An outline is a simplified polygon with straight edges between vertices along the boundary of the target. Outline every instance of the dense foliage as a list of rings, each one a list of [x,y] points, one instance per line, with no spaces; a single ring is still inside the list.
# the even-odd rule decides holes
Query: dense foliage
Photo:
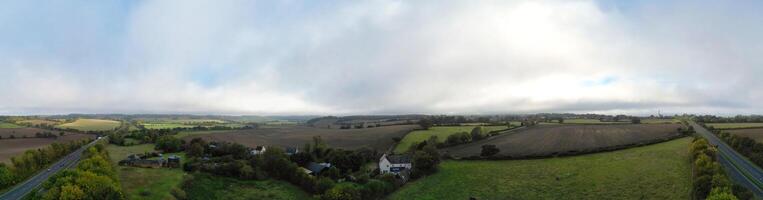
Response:
[[[109,155],[102,144],[98,144],[88,148],[83,154],[83,160],[80,162],[75,170],[65,170],[51,177],[43,186],[46,192],[42,195],[42,199],[93,199],[116,200],[125,199],[120,187],[114,167],[109,160]]]
[[[690,149],[693,161],[692,167],[694,172],[693,182],[694,196],[698,199],[725,199],[728,197],[734,197],[732,199],[737,199],[737,197],[745,197],[741,199],[748,199],[753,196],[746,190],[740,191],[740,187],[734,187],[717,161],[717,149],[711,146],[706,139],[702,138],[700,139],[695,139],[692,143]],[[740,194],[737,196],[734,194]]]

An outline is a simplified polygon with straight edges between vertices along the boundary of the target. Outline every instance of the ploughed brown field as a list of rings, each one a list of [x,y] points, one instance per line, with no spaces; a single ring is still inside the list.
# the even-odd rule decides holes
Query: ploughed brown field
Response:
[[[483,145],[496,145],[500,150],[498,156],[522,157],[529,156],[543,156],[557,154],[567,154],[577,152],[587,152],[609,147],[642,143],[679,136],[677,129],[683,125],[677,124],[625,124],[623,125],[541,125],[508,133],[484,140],[443,149],[453,156],[461,157],[479,156]]]
[[[402,138],[409,132],[420,127],[417,125],[398,125],[396,126],[387,126],[359,129],[331,129],[302,126],[290,126],[244,130],[238,130],[219,132],[201,135],[190,135],[183,138],[185,140],[189,140],[193,138],[202,138],[208,141],[223,141],[239,143],[250,147],[261,146],[292,147],[297,147],[301,148],[305,143],[311,142],[314,136],[319,136],[330,146],[335,148],[350,149],[357,149],[363,147],[367,147],[375,149],[379,151],[384,151],[391,147],[394,142],[391,138],[398,137]]]
[[[10,163],[11,157],[22,154],[27,150],[43,148],[44,147],[55,142],[64,143],[77,140],[88,139],[88,138],[92,139],[96,136],[88,134],[69,133],[64,136],[56,138],[58,139],[50,138],[34,138],[12,139],[4,139],[0,140],[0,162],[6,163]]]
[[[758,142],[763,142],[763,128],[755,128],[753,129],[741,129],[727,130],[723,130],[724,132],[728,132],[731,134],[739,136],[748,137],[753,139]]]
[[[11,138],[9,137],[14,134],[15,138],[23,138],[23,136],[27,136],[28,138],[32,138],[36,136],[36,133],[40,133],[49,132],[55,134],[57,137],[61,131],[54,131],[36,128],[28,128],[24,127],[26,128],[8,128],[0,129],[0,139],[6,139]],[[70,132],[66,132],[66,134],[75,134]]]

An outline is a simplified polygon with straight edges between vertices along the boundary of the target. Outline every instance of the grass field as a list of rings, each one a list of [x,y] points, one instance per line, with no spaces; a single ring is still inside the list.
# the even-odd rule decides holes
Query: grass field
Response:
[[[711,126],[717,129],[732,129],[751,128],[763,128],[763,123],[707,123],[706,126]]]
[[[184,128],[190,128],[197,127],[194,125],[181,124],[165,123],[143,123],[142,126],[147,129],[165,129]]]
[[[479,199],[679,199],[689,199],[691,187],[690,167],[688,149],[691,138],[683,138],[667,142],[624,150],[570,157],[530,160],[496,161],[445,161],[440,165],[440,169],[436,174],[410,183],[391,195],[388,199],[468,199],[473,196]]]
[[[190,200],[203,200],[214,199],[237,200],[262,199],[275,200],[294,200],[313,199],[310,195],[301,190],[301,189],[286,182],[273,180],[256,181],[250,180],[240,180],[232,178],[222,177],[200,173],[194,174],[191,186],[185,189],[187,195]]]
[[[117,166],[117,170],[121,184],[127,199],[148,199],[153,200],[174,199],[170,192],[174,188],[178,188],[185,174],[180,168],[172,169],[167,168],[155,169]],[[131,154],[141,153],[154,151],[154,144],[143,144],[123,147],[115,145],[108,145],[107,150],[109,151],[112,162],[116,163]],[[172,154],[165,154],[165,156],[174,155],[181,157],[181,161],[185,162],[185,157],[183,153],[174,153]]]
[[[461,132],[465,132],[470,133],[472,129],[477,126],[446,126],[444,127],[432,127],[428,130],[420,130],[414,131],[406,135],[395,148],[394,151],[396,153],[401,153],[405,152],[409,148],[411,144],[418,143],[424,141],[428,139],[432,136],[437,136],[439,142],[444,142],[447,138],[450,135]],[[484,126],[482,130],[486,133],[495,130],[499,130],[506,129],[508,126]]]
[[[445,149],[451,156],[462,157],[478,156],[481,152],[482,145],[495,145],[500,149],[499,156],[510,156],[514,157],[531,156],[546,156],[556,154],[567,154],[596,151],[603,148],[649,142],[679,136],[677,129],[682,126],[678,124],[613,124],[611,125],[539,125],[507,134],[500,135],[489,139],[451,147]]]
[[[0,122],[0,129],[11,128],[23,128],[23,126],[20,126],[15,124],[4,122]]]
[[[57,126],[57,127],[66,129],[67,128],[83,131],[103,131],[112,130],[120,126],[121,122],[109,120],[93,119],[78,119],[71,123],[62,124]]]

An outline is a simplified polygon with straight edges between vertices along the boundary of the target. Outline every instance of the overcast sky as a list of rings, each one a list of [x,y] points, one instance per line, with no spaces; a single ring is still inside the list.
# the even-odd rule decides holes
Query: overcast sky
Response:
[[[299,114],[481,114],[549,112],[653,114],[660,110],[666,113],[763,114],[763,1],[384,1],[116,1],[49,1],[19,0],[0,3],[0,114],[131,113],[247,114],[270,115]]]

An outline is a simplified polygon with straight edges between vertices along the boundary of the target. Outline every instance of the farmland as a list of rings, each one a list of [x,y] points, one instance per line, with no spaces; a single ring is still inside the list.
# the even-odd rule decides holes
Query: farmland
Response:
[[[512,157],[535,156],[594,151],[601,148],[640,143],[674,137],[679,135],[677,129],[682,126],[678,124],[625,124],[621,125],[541,125],[513,133],[500,135],[489,139],[463,145],[456,146],[445,149],[450,154],[457,157],[466,157],[479,155],[481,151],[481,146],[486,144],[495,145],[500,149],[499,155]]]
[[[444,142],[447,138],[450,135],[461,132],[465,132],[470,133],[475,126],[442,126],[438,127],[432,127],[428,130],[420,130],[414,131],[406,135],[396,147],[395,146],[394,153],[402,153],[406,151],[412,144],[418,143],[426,140],[432,136],[437,136],[439,142]],[[496,130],[500,130],[507,129],[507,126],[484,126],[483,129],[485,133]]]
[[[178,187],[185,173],[180,169],[171,169],[167,168],[155,169],[117,166],[116,169],[124,192],[128,199],[154,199],[158,200],[165,199],[174,199],[170,193],[171,190]],[[115,163],[131,154],[142,153],[154,151],[154,144],[145,144],[143,145],[137,145],[122,147],[123,146],[109,145],[107,148],[110,154],[111,160]],[[177,155],[184,158],[184,153],[177,154],[167,154],[170,155]]]
[[[0,162],[10,162],[10,158],[17,155],[21,154],[27,150],[41,148],[52,143],[57,142],[66,142],[85,139],[90,138],[94,138],[94,135],[80,134],[69,134],[62,137],[58,137],[57,139],[49,138],[35,138],[13,139],[4,139],[0,140]]]
[[[565,119],[563,123],[566,124],[617,124],[630,123],[630,121],[619,121],[607,122],[603,122],[597,119]]]
[[[763,123],[707,123],[706,126],[711,126],[717,129],[736,129],[755,128],[763,128]]]
[[[36,133],[40,133],[49,132],[55,134],[57,137],[61,131],[54,131],[36,128],[3,128],[5,129],[0,129],[0,139],[7,139],[11,137],[12,134],[15,138],[22,138],[26,137],[30,138],[35,137]]]
[[[763,142],[763,128],[759,128],[757,129],[746,129],[730,130],[724,131],[739,136],[748,137],[758,142]]]
[[[495,161],[445,161],[440,166],[440,170],[435,174],[408,184],[390,196],[389,199],[467,199],[474,197],[481,199],[551,199],[599,199],[603,197],[610,199],[690,199],[691,180],[688,148],[691,138],[684,138],[662,143],[617,151],[569,157],[529,160]]]
[[[18,124],[22,124],[31,126],[48,125],[55,125],[59,123],[60,122],[50,120],[42,119],[31,119],[27,120],[22,120],[17,122]]]
[[[75,121],[70,123],[62,124],[57,126],[58,128],[69,129],[73,129],[83,131],[101,131],[112,130],[120,126],[121,122],[109,120],[93,119],[78,119]]]
[[[263,145],[266,146],[291,147],[300,147],[304,144],[310,142],[314,136],[319,136],[331,146],[336,148],[353,149],[364,147],[369,147],[383,152],[395,142],[391,138],[398,137],[402,137],[412,130],[418,128],[418,125],[401,125],[399,126],[385,126],[373,128],[357,129],[332,129],[318,128],[303,126],[282,126],[270,128],[206,132],[204,132],[209,134],[192,134],[183,138],[189,140],[193,138],[199,137],[209,141],[226,141],[239,143],[251,147]]]
[[[4,122],[0,122],[0,129],[17,128],[21,128],[23,127],[15,124]]]

